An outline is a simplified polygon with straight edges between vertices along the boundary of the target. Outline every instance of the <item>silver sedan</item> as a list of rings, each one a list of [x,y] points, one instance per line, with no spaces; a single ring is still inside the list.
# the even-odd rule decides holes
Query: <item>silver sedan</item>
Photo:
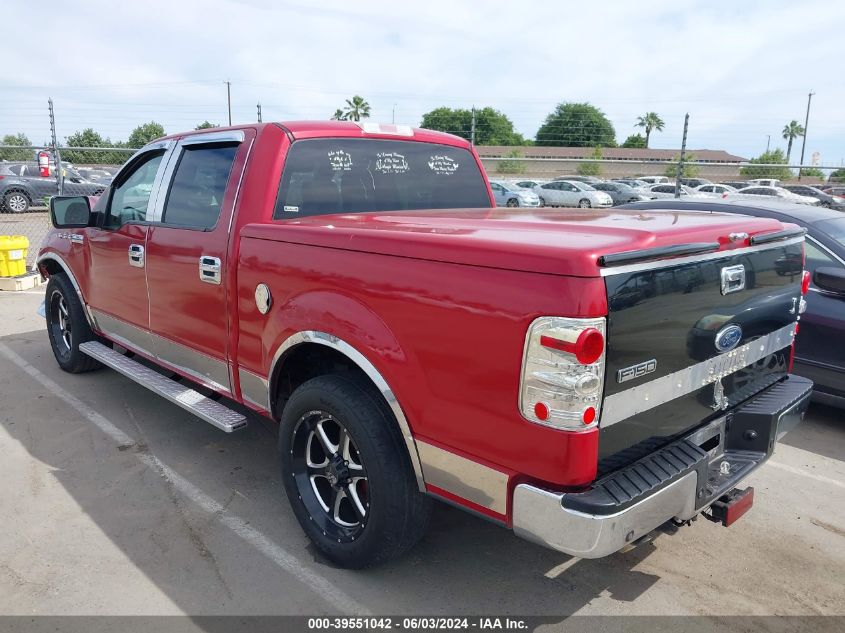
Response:
[[[607,193],[595,190],[592,186],[582,182],[574,181],[555,181],[535,186],[533,190],[539,197],[541,206],[556,206],[590,208],[605,208],[613,205],[613,200]]]

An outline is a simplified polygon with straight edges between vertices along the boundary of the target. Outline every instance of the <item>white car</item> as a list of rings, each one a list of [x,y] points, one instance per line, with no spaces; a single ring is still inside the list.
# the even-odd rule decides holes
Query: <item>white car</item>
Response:
[[[513,184],[500,181],[489,181],[497,207],[536,207],[540,206],[539,198],[533,191],[521,188]]]
[[[663,176],[639,176],[635,179],[641,181],[651,184],[663,184],[670,183],[670,178]]]
[[[671,199],[675,197],[675,184],[655,184],[647,188],[647,194],[657,199]],[[699,193],[687,186],[681,184],[679,194],[681,198],[702,198],[709,197],[703,193]]]
[[[556,206],[589,208],[593,207],[604,208],[614,205],[612,199],[607,193],[595,190],[592,186],[582,182],[574,181],[554,181],[535,186],[533,190],[539,197],[541,206]]]
[[[767,178],[761,178],[759,179],[753,179],[748,181],[748,185],[771,187],[778,187],[781,181],[779,179]]]
[[[696,193],[705,195],[708,197],[727,198],[737,193],[737,189],[728,185],[718,184],[714,184],[709,184],[700,185],[694,189]]]
[[[814,205],[820,205],[819,199],[814,197],[801,195],[793,193],[784,188],[772,186],[752,186],[737,190],[736,194],[738,197],[749,198],[757,198],[765,196],[795,203]]]

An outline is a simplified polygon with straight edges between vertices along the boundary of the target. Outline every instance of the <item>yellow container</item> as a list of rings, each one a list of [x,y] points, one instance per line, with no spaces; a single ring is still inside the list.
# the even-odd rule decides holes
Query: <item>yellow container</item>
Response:
[[[18,235],[13,236],[0,236],[0,277],[14,277],[26,274],[26,258],[29,245],[29,241],[26,236]]]

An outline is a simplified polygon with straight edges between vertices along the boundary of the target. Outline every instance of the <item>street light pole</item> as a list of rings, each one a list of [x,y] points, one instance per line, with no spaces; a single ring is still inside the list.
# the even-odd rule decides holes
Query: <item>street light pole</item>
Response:
[[[771,134],[767,135],[767,143],[766,152],[768,153],[770,148],[770,144]]]
[[[812,97],[815,93],[811,90],[808,95],[808,101],[805,120],[804,133],[802,139],[802,147],[801,152],[800,165],[803,165],[804,161],[805,148],[807,135],[807,129],[808,125],[811,101]],[[799,167],[798,177],[798,181],[802,180],[801,179],[802,173],[802,169],[803,168]]]
[[[223,82],[227,85],[227,95],[228,117],[228,125],[230,126],[232,125],[231,102],[231,95],[230,86],[232,82],[228,81]]]
[[[398,105],[394,103],[393,105],[392,112],[392,124],[395,124],[395,115],[396,105]]]

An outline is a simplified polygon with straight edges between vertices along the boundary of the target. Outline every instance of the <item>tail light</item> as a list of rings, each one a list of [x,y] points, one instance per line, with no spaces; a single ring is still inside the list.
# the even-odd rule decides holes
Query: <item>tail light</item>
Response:
[[[595,427],[599,420],[605,363],[605,336],[606,326],[604,318],[582,319],[558,317],[540,317],[531,324],[527,333],[521,377],[519,406],[523,416],[532,422],[566,430],[582,430]]]
[[[805,295],[808,293],[811,281],[811,273],[805,269],[803,272],[801,284],[801,294]]]

